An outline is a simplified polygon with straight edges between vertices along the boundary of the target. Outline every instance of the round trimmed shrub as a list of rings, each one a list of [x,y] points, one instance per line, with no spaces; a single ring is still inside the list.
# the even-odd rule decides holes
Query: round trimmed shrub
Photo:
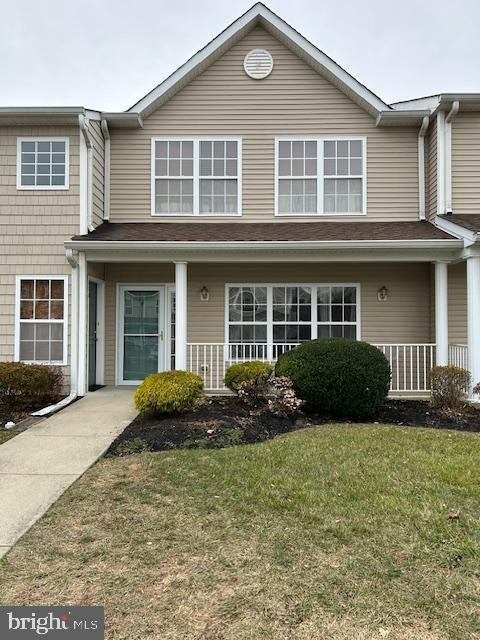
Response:
[[[200,397],[203,390],[203,381],[199,376],[193,373],[184,371],[165,371],[148,376],[136,390],[134,397],[135,406],[140,413],[157,414],[168,414],[191,408]]]
[[[246,382],[259,384],[265,382],[269,377],[274,369],[270,364],[256,360],[254,361],[248,361],[232,365],[227,370],[224,377],[224,384],[232,391],[237,392],[241,384]]]
[[[317,412],[330,417],[347,418],[355,420],[374,418],[386,398],[389,390],[391,373],[387,358],[377,348],[367,343],[340,338],[328,338],[306,342],[283,354],[276,365],[276,374],[289,377],[298,396],[305,401],[306,410]]]

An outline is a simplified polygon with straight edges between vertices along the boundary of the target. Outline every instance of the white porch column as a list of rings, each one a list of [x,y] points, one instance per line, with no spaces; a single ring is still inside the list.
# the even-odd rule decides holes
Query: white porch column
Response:
[[[80,252],[78,260],[78,356],[78,378],[77,383],[79,396],[84,396],[87,391],[87,356],[88,314],[88,293],[87,264],[86,257],[84,252]]]
[[[175,262],[175,368],[178,370],[186,370],[187,366],[187,262]]]
[[[448,264],[445,262],[435,262],[435,328],[436,350],[436,364],[442,366],[448,364]]]
[[[475,385],[480,381],[480,256],[476,256],[467,258],[467,291],[468,321],[468,367],[471,373],[472,379],[472,384]]]

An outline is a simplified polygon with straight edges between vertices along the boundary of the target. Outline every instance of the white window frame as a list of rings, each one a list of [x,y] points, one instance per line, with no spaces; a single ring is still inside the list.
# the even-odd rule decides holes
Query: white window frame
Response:
[[[24,191],[29,191],[33,190],[38,191],[65,191],[69,190],[69,164],[70,158],[69,141],[69,137],[42,136],[29,136],[25,137],[17,137],[17,153],[16,186],[17,190]],[[65,185],[22,185],[21,180],[21,152],[22,142],[65,142]]]
[[[201,218],[212,218],[235,217],[242,216],[242,137],[223,136],[218,135],[216,136],[156,136],[151,138],[151,216],[156,217],[190,217],[195,216]],[[193,213],[157,213],[155,210],[155,186],[157,177],[155,174],[155,142],[167,142],[172,141],[189,142],[193,142]],[[223,141],[227,142],[232,141],[237,142],[238,155],[237,160],[237,212],[220,214],[210,213],[200,213],[200,197],[199,190],[201,177],[200,174],[200,142],[214,142],[217,141]],[[235,179],[233,175],[231,178]]]
[[[267,349],[267,360],[273,361],[273,345],[283,343],[274,343],[273,338],[273,324],[283,324],[273,322],[273,287],[311,287],[311,340],[317,339],[318,333],[317,308],[318,301],[317,294],[318,287],[355,287],[356,291],[356,322],[352,323],[337,322],[319,323],[322,324],[337,324],[341,325],[348,324],[352,326],[356,326],[356,341],[361,340],[361,287],[360,283],[344,282],[313,282],[308,283],[290,282],[259,283],[255,282],[245,282],[241,283],[226,283],[224,294],[224,330],[225,360],[229,361],[229,330],[230,324],[240,324],[237,322],[229,322],[229,287],[263,287],[267,288],[267,318],[266,322],[267,332],[267,339],[266,343]],[[308,324],[307,322],[299,323],[292,322],[284,324]],[[247,344],[256,344],[254,343],[244,343]]]
[[[275,175],[274,196],[275,200],[274,209],[275,216],[282,217],[303,217],[322,216],[335,217],[344,216],[355,217],[367,215],[367,136],[351,135],[313,136],[302,135],[280,136],[275,137]],[[362,155],[363,163],[361,176],[355,176],[362,179],[362,212],[324,212],[324,179],[331,176],[324,176],[324,162],[323,147],[325,141],[341,141],[343,140],[361,141],[362,145]],[[283,141],[294,141],[317,142],[317,212],[283,213],[279,213],[279,179],[296,179],[295,177],[279,176],[279,143]],[[304,176],[297,179],[315,179],[315,176]],[[347,179],[351,176],[340,176]]]
[[[15,286],[15,333],[14,356],[15,361],[19,362],[21,361],[28,364],[44,364],[60,366],[66,366],[68,363],[68,311],[69,307],[68,288],[68,276],[60,275],[17,275]],[[21,282],[24,280],[62,280],[64,284],[64,297],[63,320],[42,319],[20,320],[20,308]],[[20,360],[20,327],[21,323],[35,324],[46,323],[63,323],[63,359],[59,361]]]

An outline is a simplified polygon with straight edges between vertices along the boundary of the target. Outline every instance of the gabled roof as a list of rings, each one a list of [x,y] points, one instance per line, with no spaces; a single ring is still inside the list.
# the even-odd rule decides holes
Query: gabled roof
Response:
[[[253,27],[260,25],[351,98],[355,102],[375,118],[383,111],[392,111],[391,107],[310,42],[262,3],[257,3],[217,36],[165,80],[130,108],[128,112],[139,113],[142,118],[147,116],[167,101],[247,34]]]

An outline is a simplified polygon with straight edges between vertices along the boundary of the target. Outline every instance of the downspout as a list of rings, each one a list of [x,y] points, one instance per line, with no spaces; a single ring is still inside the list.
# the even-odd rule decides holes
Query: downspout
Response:
[[[104,138],[104,214],[103,216],[104,220],[108,221],[110,216],[110,183],[111,143],[107,120],[101,119],[101,127]]]
[[[69,395],[57,403],[43,408],[31,414],[32,416],[41,417],[45,417],[53,414],[67,406],[77,398],[78,394],[78,267],[78,260],[72,249],[66,248],[66,258],[72,269],[71,290],[71,332],[70,355],[70,391]]]
[[[85,220],[84,224],[82,234],[95,229],[92,222],[93,185],[93,146],[88,129],[88,121],[83,114],[79,114],[79,124],[82,135],[81,138],[81,151],[80,155],[81,173],[80,187],[81,191],[80,197],[81,199],[81,216],[83,211],[83,216]],[[86,168],[81,167],[85,164],[85,152],[82,153],[82,145],[86,150]]]
[[[419,200],[419,220],[423,222],[426,218],[426,204],[425,181],[425,137],[429,124],[429,117],[425,116],[422,121],[422,124],[418,134],[418,178]]]
[[[445,214],[445,161],[446,157],[445,152],[445,114],[442,110],[437,113],[436,125],[437,127],[437,215],[441,215]]]
[[[445,119],[445,210],[447,214],[451,214],[453,212],[452,203],[452,122],[459,110],[460,104],[458,100],[453,102],[450,110]]]

